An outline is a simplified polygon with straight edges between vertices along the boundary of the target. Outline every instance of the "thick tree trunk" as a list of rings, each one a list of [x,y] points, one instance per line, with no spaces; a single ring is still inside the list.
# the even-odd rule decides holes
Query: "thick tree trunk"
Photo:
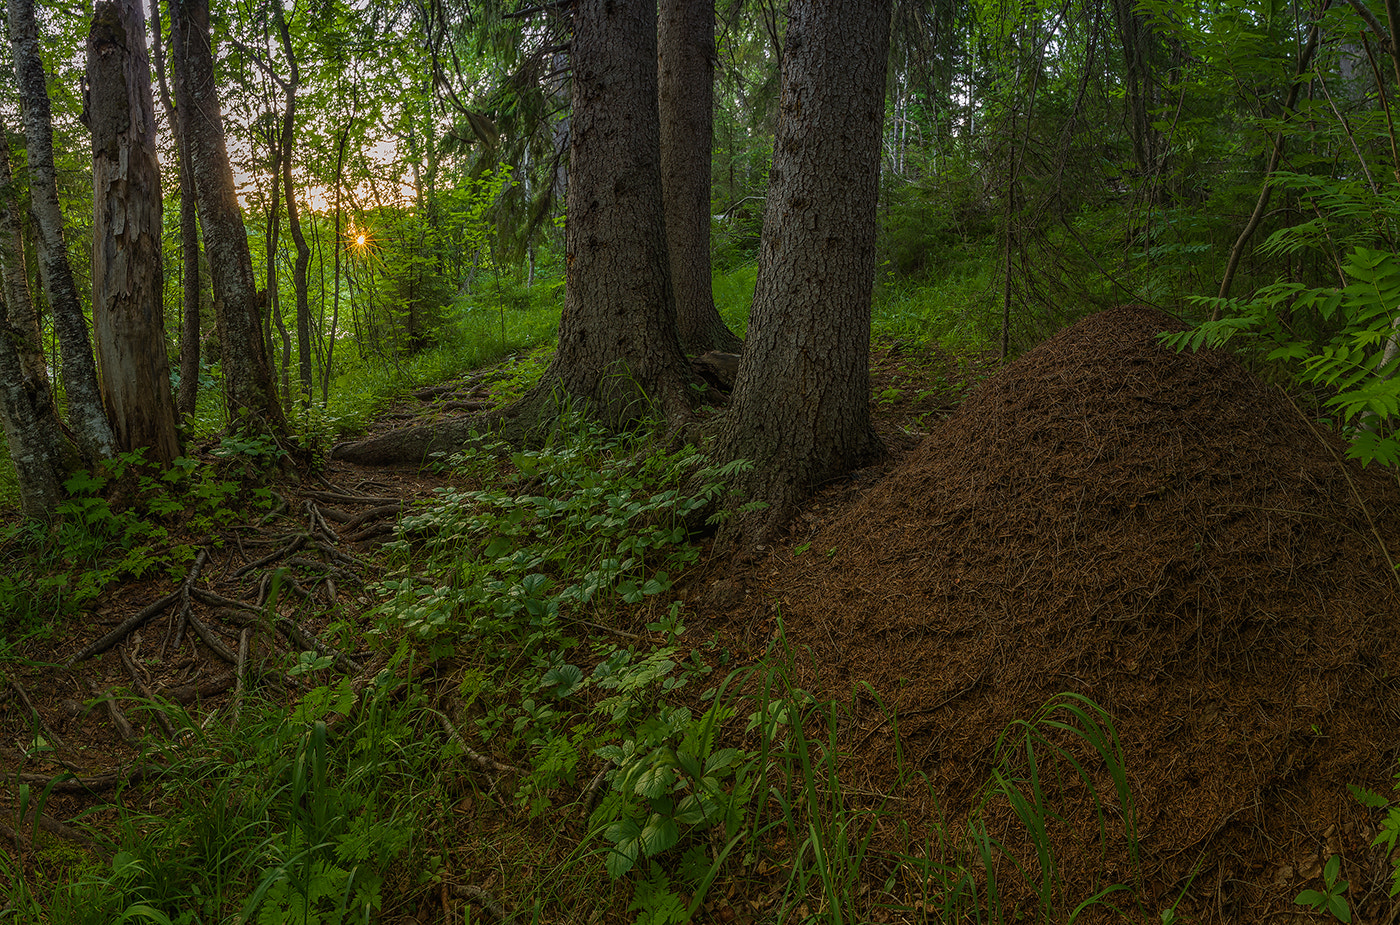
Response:
[[[179,220],[182,258],[182,302],[179,369],[180,379],[176,397],[176,409],[182,415],[192,415],[196,412],[199,385],[201,321],[200,312],[200,270],[197,208],[182,118],[188,104],[182,86],[176,86],[175,95],[182,100],[178,105],[172,102],[166,78],[159,0],[151,4],[153,35],[152,58],[158,77],[161,98],[176,146],[176,160],[179,166],[180,202]]]
[[[10,170],[8,130],[0,125],[0,273],[3,277],[3,296],[0,300],[0,416],[17,479],[22,512],[31,519],[48,520],[61,498],[61,484],[67,473],[67,457],[76,455],[60,428],[42,349],[37,315],[30,292],[21,239],[18,200]]]
[[[655,5],[647,0],[581,0],[575,7],[570,169],[566,211],[566,291],[557,353],[535,396],[544,396],[558,388],[581,403],[606,426],[619,429],[656,412],[672,422],[688,416],[692,408],[684,358],[678,341],[670,281],[660,173]]]
[[[89,333],[67,255],[62,216],[58,200],[53,154],[51,113],[32,0],[9,0],[9,24],[18,86],[22,107],[30,178],[31,208],[36,223],[40,276],[53,314],[61,355],[61,375],[67,400],[69,421],[83,454],[91,461],[113,457],[116,445],[111,427],[102,406]]]
[[[662,185],[672,281],[680,341],[685,352],[696,355],[712,351],[738,353],[743,343],[724,323],[713,304],[710,257],[711,161],[713,135],[714,0],[661,0],[658,31],[660,52],[659,89]]]
[[[92,273],[94,326],[101,391],[121,451],[149,448],[149,459],[167,465],[181,454],[166,351],[163,311],[162,200],[144,19],[138,0],[102,0],[94,13],[88,40],[89,125],[93,143],[94,216]]]
[[[793,0],[786,36],[781,106],[752,314],[737,383],[713,454],[718,460],[748,460],[755,465],[736,485],[745,501],[767,502],[765,510],[731,517],[720,531],[721,546],[744,548],[766,542],[816,486],[881,458],[885,452],[870,420],[868,362],[884,86],[889,34],[890,0],[835,4],[818,0]]]
[[[225,394],[231,428],[285,434],[287,425],[278,398],[262,323],[262,305],[255,287],[250,251],[230,167],[214,74],[207,0],[170,0],[172,47],[177,87],[183,84],[188,102],[183,124],[215,298]]]
[[[573,98],[566,234],[566,295],[555,357],[538,385],[509,408],[492,417],[410,429],[336,448],[337,457],[364,463],[421,461],[431,452],[456,448],[474,430],[492,427],[505,439],[526,442],[539,438],[553,426],[564,401],[611,429],[620,429],[655,413],[675,427],[691,419],[692,403],[688,369],[677,336],[670,284],[660,181],[655,6],[650,0],[578,0],[575,6]]]

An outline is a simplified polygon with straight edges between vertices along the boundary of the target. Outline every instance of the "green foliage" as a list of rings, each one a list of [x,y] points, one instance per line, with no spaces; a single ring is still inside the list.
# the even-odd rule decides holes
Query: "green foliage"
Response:
[[[98,472],[77,471],[65,483],[66,498],[57,507],[58,520],[52,529],[31,523],[14,523],[0,530],[0,543],[26,560],[28,571],[0,577],[0,607],[7,635],[25,626],[76,613],[99,597],[112,582],[162,571],[178,581],[197,552],[191,544],[172,540],[172,527],[208,536],[217,544],[217,532],[232,521],[238,511],[266,507],[271,503],[271,493],[264,489],[247,492],[241,483],[192,458],[180,457],[164,470],[146,462],[141,451],[122,455]]]
[[[595,752],[612,765],[609,794],[592,816],[592,825],[601,827],[602,835],[611,845],[606,861],[607,872],[616,879],[626,875],[639,861],[657,856],[675,847],[685,834],[723,823],[733,828],[749,798],[753,757],[736,748],[715,748],[719,725],[732,714],[732,709],[716,704],[694,719],[689,709],[664,707],[639,725],[633,734],[620,743],[602,747]]]
[[[1350,792],[1362,805],[1374,810],[1385,810],[1385,815],[1371,846],[1383,849],[1384,855],[1392,861],[1392,884],[1389,894],[1392,898],[1400,896],[1400,797],[1393,801],[1369,789],[1349,784]],[[1395,776],[1395,791],[1400,795],[1400,771]]]
[[[486,638],[522,633],[540,641],[557,634],[561,612],[577,613],[613,600],[634,604],[670,589],[670,573],[694,561],[699,550],[688,541],[687,519],[716,502],[732,469],[702,470],[703,458],[689,447],[673,454],[655,452],[634,463],[627,455],[633,439],[606,435],[580,417],[567,414],[553,442],[546,448],[510,454],[516,474],[500,487],[440,491],[437,500],[402,520],[397,550],[407,556],[411,538],[426,536],[413,574],[387,579],[381,587],[392,596],[380,609],[425,638],[444,633]],[[501,446],[480,444],[448,460],[452,466],[471,472],[492,464]],[[682,483],[693,476],[699,487],[683,492]]]
[[[1082,787],[1095,810],[1100,850],[1107,851],[1109,818],[1122,821],[1131,868],[1138,870],[1136,813],[1121,745],[1111,718],[1104,710],[1082,695],[1064,693],[1052,699],[1030,720],[1018,720],[998,737],[997,761],[985,799],[1008,802],[1034,850],[1034,864],[1023,861],[979,819],[973,822],[969,840],[989,873],[985,889],[994,897],[996,887],[993,871],[1000,860],[1005,858],[1033,890],[1044,921],[1072,921],[1092,906],[1107,905],[1108,896],[1127,889],[1123,884],[1065,884],[1059,875],[1052,830],[1062,817],[1061,805],[1073,799],[1071,788]],[[1112,793],[1102,793],[1097,781],[1104,771],[1113,787]],[[1085,762],[1078,754],[1082,748],[1094,762]],[[1087,898],[1074,895],[1091,889]]]
[[[1294,900],[1297,905],[1306,906],[1320,912],[1327,912],[1343,923],[1350,923],[1352,916],[1345,895],[1350,883],[1340,879],[1341,855],[1332,855],[1328,859],[1324,868],[1323,875],[1325,885],[1323,890],[1308,889],[1301,892]]]
[[[1351,282],[1341,287],[1311,287],[1285,280],[1263,288],[1250,298],[1237,300],[1197,299],[1199,304],[1228,311],[1220,320],[1204,322],[1191,331],[1164,336],[1164,342],[1178,349],[1222,346],[1232,342],[1243,345],[1269,362],[1281,363],[1303,383],[1323,390],[1325,406],[1336,410],[1353,441],[1348,455],[1367,463],[1375,461],[1390,467],[1400,466],[1400,445],[1393,420],[1400,414],[1400,353],[1391,348],[1397,335],[1395,306],[1400,305],[1400,256],[1358,246],[1349,252],[1341,267]]]
[[[163,757],[173,766],[162,785],[182,811],[158,816],[119,805],[116,845],[110,864],[91,869],[73,885],[54,890],[51,919],[81,925],[131,920],[178,923],[221,921],[236,913],[241,922],[374,922],[382,904],[385,873],[412,847],[421,828],[420,805],[403,793],[436,759],[438,745],[430,732],[413,727],[416,699],[397,696],[392,672],[384,671],[368,691],[355,718],[331,733],[325,721],[331,703],[344,706],[343,698],[326,693],[323,710],[293,720],[278,705],[247,702],[254,715],[250,728],[202,731],[189,720],[181,748]]]

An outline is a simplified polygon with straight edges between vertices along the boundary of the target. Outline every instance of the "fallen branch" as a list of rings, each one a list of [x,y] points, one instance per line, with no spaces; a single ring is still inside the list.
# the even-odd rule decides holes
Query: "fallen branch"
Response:
[[[167,735],[173,737],[175,733],[174,726],[162,710],[154,708],[157,698],[141,677],[136,664],[124,648],[118,650],[119,655],[131,678],[138,692],[152,704],[151,711]]]
[[[178,590],[152,604],[137,614],[124,621],[117,627],[72,657],[65,663],[65,667],[70,667],[76,663],[106,651],[123,640],[127,635],[176,602],[182,595]]]
[[[178,650],[183,639],[185,627],[191,616],[191,589],[197,580],[202,567],[208,559],[208,548],[201,548],[189,572],[182,583],[180,591],[181,601],[181,606],[174,622],[174,634],[173,647]],[[165,645],[163,641],[161,652],[163,658],[165,653]]]
[[[12,838],[18,843],[21,837],[18,831],[32,824],[37,829],[31,829],[30,843],[33,844],[38,829],[66,840],[75,842],[95,851],[102,852],[101,848],[96,841],[86,834],[43,813],[31,811],[28,818],[18,819],[12,814],[7,813],[3,818],[13,823],[17,828],[12,828],[3,821],[0,821],[0,833]]]
[[[274,625],[291,641],[304,651],[309,650],[314,651],[321,655],[332,657],[337,667],[348,673],[360,673],[364,667],[347,655],[322,641],[313,634],[307,632],[289,618],[279,616],[274,618]]]
[[[345,524],[345,529],[354,529],[369,521],[376,520],[391,516],[395,516],[402,512],[405,506],[402,500],[375,507],[357,514]]]
[[[149,764],[120,769],[93,777],[77,777],[66,771],[53,775],[24,772],[8,775],[0,779],[0,784],[20,783],[59,793],[93,793],[114,789],[123,785],[134,786],[152,778],[157,778],[171,772],[169,768],[160,765]]]
[[[235,668],[235,685],[230,714],[230,727],[236,727],[240,713],[245,683],[248,655],[252,630],[248,627],[244,627],[240,632],[239,646]]]
[[[498,762],[491,758],[479,754],[472,749],[444,713],[432,708],[425,708],[429,712],[437,716],[444,730],[452,741],[456,743],[463,751],[466,757],[485,770],[506,773],[519,773],[518,769]]]
[[[64,748],[64,742],[51,728],[37,709],[19,680],[15,678],[10,678],[9,683],[19,695],[22,700],[53,746],[60,748]]]
[[[201,639],[219,658],[230,664],[236,664],[237,656],[231,651],[203,621],[190,614],[187,618],[189,624]]]
[[[255,561],[247,564],[234,572],[233,577],[238,578],[257,568],[267,565],[299,550],[311,536],[304,533],[297,536],[293,541],[282,548]]]
[[[340,491],[310,491],[307,495],[317,500],[342,503],[369,504],[383,504],[397,501],[388,497],[361,495]]]
[[[244,602],[223,597],[217,594],[203,589],[195,588],[192,592],[195,596],[206,603],[231,609],[244,611],[261,616],[263,612],[261,608]]]
[[[509,922],[513,917],[502,905],[494,900],[491,895],[481,888],[470,885],[451,884],[450,888],[455,896],[467,900],[475,904],[492,920],[499,923]]]
[[[117,703],[110,689],[98,692],[94,685],[89,685],[105,708],[109,719],[123,740],[129,743],[135,741],[137,737],[133,727]]]

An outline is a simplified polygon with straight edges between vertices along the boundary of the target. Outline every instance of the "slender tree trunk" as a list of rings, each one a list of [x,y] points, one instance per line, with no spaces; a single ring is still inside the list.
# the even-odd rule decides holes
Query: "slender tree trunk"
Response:
[[[333,248],[334,262],[332,297],[333,309],[326,351],[325,367],[322,373],[322,388],[323,402],[328,401],[329,384],[332,373],[333,357],[339,318],[343,247],[342,234],[342,196],[344,155],[349,133],[353,124],[354,116],[353,111],[341,134],[337,149],[334,197],[335,195],[334,242]]]
[[[765,510],[731,516],[720,530],[720,548],[748,548],[766,541],[818,485],[882,458],[885,450],[870,420],[868,363],[884,92],[891,0],[834,4],[820,0],[793,0],[786,34],[781,105],[749,332],[735,387],[713,454],[717,460],[748,460],[754,467],[734,483],[745,501],[767,502]]]
[[[224,380],[224,391],[232,429],[262,431],[278,435],[286,434],[286,421],[278,399],[262,322],[262,303],[256,289],[247,236],[232,177],[214,75],[207,0],[170,0],[172,45],[177,87],[184,84],[188,100],[183,125],[215,298]]]
[[[193,415],[197,407],[200,366],[200,340],[201,336],[200,293],[201,282],[197,208],[182,120],[188,102],[173,103],[166,76],[159,0],[151,2],[153,44],[152,60],[157,74],[161,100],[175,141],[180,187],[180,209],[179,216],[182,268],[182,302],[180,348],[180,380],[176,398],[176,409],[182,415]],[[175,96],[183,98],[183,87],[177,86]]]
[[[1228,255],[1217,297],[1222,300],[1228,297],[1238,268],[1248,243],[1261,223],[1272,194],[1272,177],[1281,159],[1286,141],[1286,135],[1281,131],[1274,138],[1255,208]],[[1331,4],[1331,0],[1325,0],[1322,9],[1314,19],[1283,104],[1285,118],[1294,111],[1303,83],[1302,76],[1307,73],[1319,43],[1321,16]],[[1212,314],[1212,320],[1220,320],[1222,308],[1218,303]]]
[[[61,485],[68,469],[67,458],[76,455],[59,425],[41,343],[37,312],[32,301],[24,259],[19,217],[18,198],[11,173],[7,129],[0,124],[0,273],[3,279],[3,296],[0,300],[0,416],[17,479],[22,512],[30,519],[48,520],[61,499]]]
[[[61,355],[61,376],[68,404],[68,419],[83,454],[91,461],[109,458],[117,452],[113,432],[102,406],[91,342],[67,255],[62,216],[58,200],[53,153],[51,113],[32,0],[9,0],[10,33],[26,138],[32,209],[37,229],[40,276],[53,314]]]
[[[313,385],[307,275],[310,251],[302,231],[292,177],[292,163],[294,148],[296,99],[300,81],[299,66],[291,43],[288,25],[280,3],[274,3],[273,9],[284,53],[288,61],[290,74],[283,88],[286,96],[282,133],[283,146],[282,172],[289,230],[297,252],[293,273],[297,312],[297,342],[299,362],[299,380],[302,404],[310,401]]]
[[[93,318],[102,397],[113,424],[119,451],[149,448],[151,460],[167,465],[181,454],[165,344],[161,237],[163,201],[155,142],[154,109],[145,44],[145,21],[137,0],[102,0],[94,13],[88,40],[89,127],[92,131],[94,199],[93,258]]]
[[[729,330],[714,306],[710,258],[711,166],[713,136],[714,0],[661,0],[658,30],[660,53],[659,90],[662,186],[672,281],[681,346],[689,354],[701,354],[712,350],[739,352],[743,342]]]

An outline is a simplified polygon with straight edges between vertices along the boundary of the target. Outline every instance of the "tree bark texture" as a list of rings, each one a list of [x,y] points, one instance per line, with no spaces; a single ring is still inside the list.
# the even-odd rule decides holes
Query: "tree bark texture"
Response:
[[[618,429],[655,412],[674,422],[689,415],[692,406],[684,358],[678,341],[670,282],[660,172],[655,4],[647,0],[581,0],[575,6],[573,102],[566,235],[566,292],[556,355],[537,392],[561,391],[584,404],[604,426]]]
[[[92,462],[114,456],[116,446],[112,430],[102,406],[90,336],[67,255],[62,216],[58,200],[53,153],[51,109],[46,87],[45,69],[40,54],[33,0],[8,0],[9,25],[26,140],[32,212],[35,219],[40,278],[47,296],[59,341],[61,378],[67,400],[69,422],[83,454]]]
[[[158,78],[161,98],[175,143],[180,185],[180,215],[182,306],[181,312],[179,366],[180,378],[176,398],[176,409],[180,415],[192,415],[196,412],[199,385],[201,321],[200,312],[200,287],[201,281],[197,208],[182,120],[188,101],[184,99],[184,86],[176,85],[175,94],[181,101],[173,103],[166,78],[160,16],[160,1],[151,3],[152,21],[152,58]]]
[[[740,501],[766,501],[766,510],[731,517],[720,531],[721,546],[745,548],[765,542],[818,485],[882,458],[884,450],[870,420],[868,364],[885,73],[889,38],[890,0],[859,0],[841,5],[822,0],[793,0],[786,34],[780,111],[760,253],[756,290],[739,377],[714,450],[717,460],[748,459],[755,467],[739,479]]]
[[[214,75],[207,0],[170,0],[171,40],[177,87],[183,85],[188,104],[182,120],[215,298],[226,404],[232,429],[284,434],[287,424],[278,399],[262,322],[262,306],[256,288],[246,232],[233,180]]]
[[[12,173],[9,142],[10,130],[4,123],[0,123],[0,271],[3,275],[3,297],[7,304],[10,332],[15,339],[24,377],[34,391],[43,392],[50,407],[50,415],[56,417],[38,310],[31,293],[22,237],[21,198]]]
[[[430,453],[455,449],[474,431],[493,430],[501,439],[522,443],[536,442],[552,428],[565,401],[612,430],[622,429],[647,415],[658,414],[675,428],[690,420],[693,408],[688,366],[680,347],[670,285],[660,174],[655,4],[649,0],[577,0],[573,44],[573,95],[566,237],[566,294],[556,353],[539,384],[511,406],[494,415],[402,430],[335,448],[335,457],[364,464],[423,461]]]
[[[67,472],[68,457],[76,455],[60,428],[41,344],[38,316],[31,297],[25,266],[20,228],[18,197],[11,173],[7,129],[0,125],[0,272],[3,278],[3,296],[0,300],[0,416],[17,479],[22,513],[32,519],[47,520],[62,497],[61,484]]]
[[[713,301],[710,253],[711,161],[713,134],[713,85],[715,60],[713,0],[661,0],[658,29],[661,167],[668,246],[679,336],[685,353],[697,355],[712,351],[738,353],[743,343],[720,318]]]
[[[8,315],[6,302],[0,301],[0,423],[3,427],[19,490],[22,513],[29,519],[48,520],[61,499],[61,482],[65,472],[57,444],[57,422],[50,397],[31,390],[25,376],[17,345],[18,338]]]
[[[308,268],[310,257],[310,249],[302,231],[292,178],[292,163],[294,148],[296,103],[300,84],[300,73],[285,15],[280,4],[274,4],[274,13],[284,53],[288,61],[289,76],[283,87],[286,98],[282,130],[282,177],[286,202],[288,225],[297,253],[293,273],[297,312],[296,320],[300,386],[303,405],[311,400],[313,385],[310,328],[310,315],[308,303]]]
[[[101,390],[120,452],[148,448],[148,459],[167,465],[181,454],[166,351],[163,309],[162,226],[163,201],[156,145],[154,110],[145,40],[145,22],[138,0],[104,0],[96,6],[88,38],[89,127],[92,131],[94,200],[93,253],[93,321]]]

